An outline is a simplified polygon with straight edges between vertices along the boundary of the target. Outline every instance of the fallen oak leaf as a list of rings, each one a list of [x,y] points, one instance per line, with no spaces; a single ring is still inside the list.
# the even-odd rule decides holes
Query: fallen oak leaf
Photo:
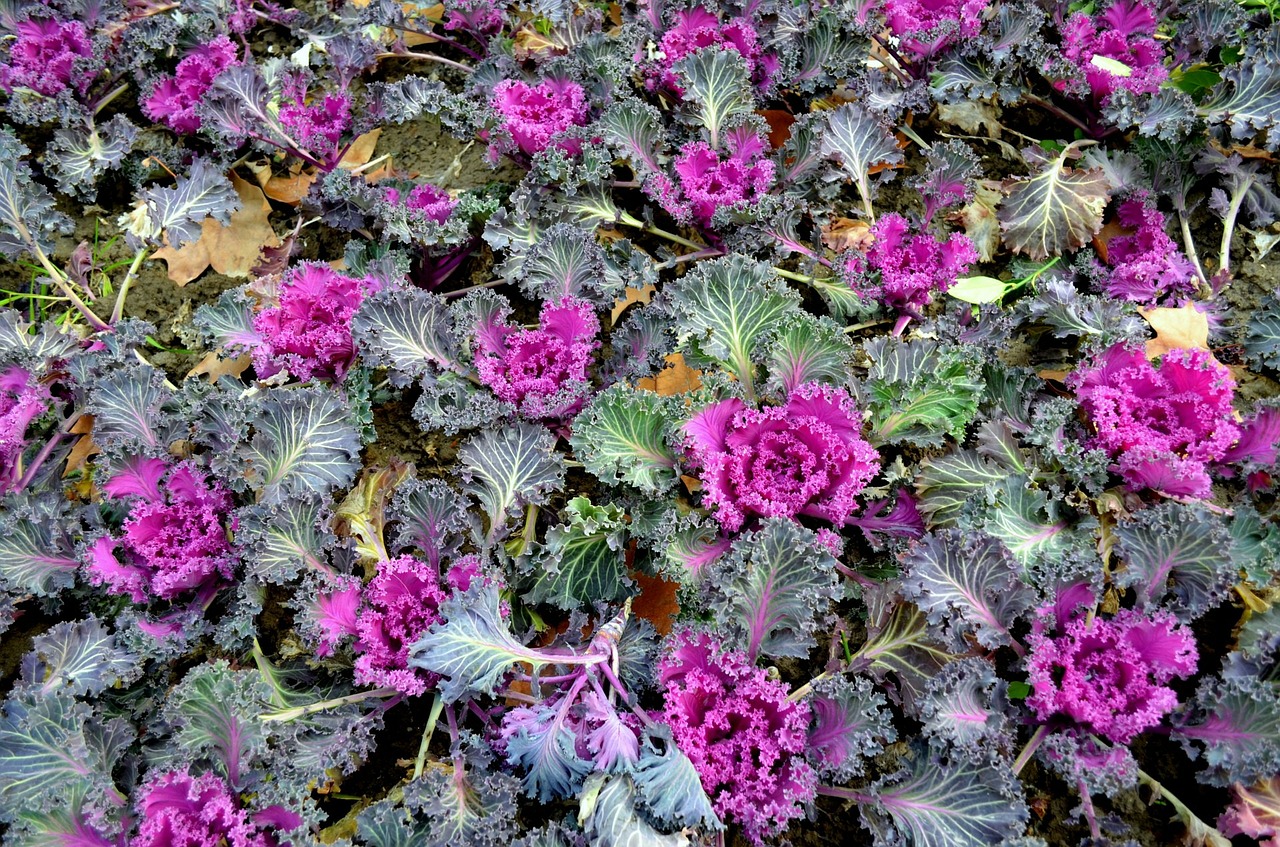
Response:
[[[1207,316],[1190,304],[1176,308],[1160,307],[1149,309],[1139,309],[1139,313],[1155,331],[1155,337],[1146,342],[1146,356],[1151,359],[1157,358],[1174,349],[1210,349],[1208,342],[1209,327]]]
[[[271,206],[262,189],[232,173],[231,182],[241,201],[239,210],[231,214],[228,224],[224,225],[210,216],[203,221],[201,238],[176,249],[168,245],[154,252],[154,258],[166,261],[169,278],[179,286],[186,285],[211,267],[218,273],[231,277],[247,277],[251,268],[257,263],[264,247],[278,246],[280,241],[269,221]]]

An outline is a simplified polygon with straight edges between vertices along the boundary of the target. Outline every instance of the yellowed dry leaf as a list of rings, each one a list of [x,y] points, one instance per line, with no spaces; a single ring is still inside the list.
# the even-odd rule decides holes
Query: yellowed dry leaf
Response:
[[[258,262],[263,246],[279,246],[280,240],[269,223],[271,207],[261,188],[232,173],[231,180],[241,202],[241,208],[230,216],[230,224],[224,225],[212,218],[206,218],[202,225],[202,234],[199,239],[178,249],[167,246],[156,251],[154,257],[167,262],[169,278],[181,287],[193,280],[211,266],[216,272],[232,277],[247,277],[250,269]]]
[[[667,364],[654,378],[639,379],[636,384],[638,388],[652,391],[665,396],[679,394],[695,390],[701,386],[700,376],[701,371],[688,367],[680,353],[674,353],[664,357]]]
[[[1001,238],[1000,226],[997,216],[996,207],[1002,196],[999,190],[979,183],[972,201],[947,217],[949,221],[963,226],[966,235],[974,245],[978,252],[979,260],[983,262],[990,261],[999,247]]]
[[[90,456],[100,453],[100,449],[93,440],[91,435],[94,423],[94,415],[82,414],[70,430],[70,434],[76,434],[80,436],[68,456],[63,474],[64,478],[75,472],[83,470],[87,461]]]
[[[852,249],[864,251],[869,247],[874,238],[870,234],[870,225],[863,221],[841,217],[837,217],[822,228],[821,233],[822,244],[836,252],[842,252]]]
[[[1146,356],[1154,359],[1174,349],[1210,349],[1208,343],[1209,326],[1206,315],[1195,309],[1193,304],[1177,308],[1156,308],[1139,311],[1155,332],[1157,336],[1146,343]]]
[[[616,301],[611,313],[611,326],[616,327],[621,316],[631,305],[636,303],[645,304],[649,303],[650,299],[656,288],[652,283],[640,288],[625,287],[624,298]]]
[[[235,357],[223,357],[216,351],[212,351],[204,356],[187,374],[187,379],[196,376],[206,376],[210,383],[216,382],[219,378],[225,375],[239,377],[250,363],[251,357],[248,353]]]
[[[304,167],[301,163],[294,163],[286,174],[271,174],[262,189],[269,199],[295,206],[299,205],[309,192],[311,186],[318,177],[318,172],[313,168]]]
[[[356,138],[344,154],[338,165],[340,168],[351,170],[367,164],[372,158],[379,139],[382,132],[382,128],[376,128]]]

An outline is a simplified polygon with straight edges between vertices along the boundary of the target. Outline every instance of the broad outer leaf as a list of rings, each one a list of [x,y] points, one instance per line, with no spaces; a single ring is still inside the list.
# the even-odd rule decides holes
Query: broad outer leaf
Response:
[[[140,191],[140,203],[131,213],[121,216],[119,223],[125,229],[131,246],[137,247],[146,244],[160,246],[166,243],[179,247],[200,238],[204,220],[209,217],[229,225],[231,213],[239,207],[240,200],[227,176],[213,167],[208,160],[197,157],[177,179],[173,187],[157,186]]]
[[[677,69],[682,72],[686,85],[685,99],[699,106],[698,116],[706,132],[711,146],[718,148],[726,130],[740,123],[754,111],[755,106],[745,62],[738,50],[717,47],[708,47],[697,51],[677,64]]]
[[[239,787],[242,775],[251,768],[252,759],[266,752],[267,734],[260,717],[263,705],[268,701],[268,689],[256,670],[232,670],[224,660],[199,665],[188,673],[181,683],[169,693],[164,709],[166,720],[174,728],[174,740],[191,756],[215,756],[231,784]]]
[[[459,369],[457,344],[452,334],[453,322],[443,302],[435,295],[417,288],[389,288],[364,299],[352,322],[352,334],[362,359],[371,366],[387,368],[393,384],[403,387],[434,368],[453,370]]]
[[[537,571],[534,585],[523,597],[530,603],[550,603],[562,609],[571,610],[585,604],[619,601],[629,593],[630,582],[625,575],[625,555],[626,525],[624,511],[613,504],[594,506],[586,496],[571,499],[566,507],[566,523],[547,530],[545,547],[535,559]]]
[[[1031,177],[1006,180],[1003,188],[1007,196],[998,211],[1005,244],[1015,252],[1023,253],[1038,262],[1080,248],[1101,228],[1103,212],[1109,200],[1109,185],[1100,169],[1076,169],[1066,165],[1074,147],[1068,146],[1059,156],[1050,158],[1036,147],[1023,151],[1029,163],[1044,167]]]
[[[32,686],[44,697],[66,694],[76,695],[95,694],[120,681],[138,661],[137,657],[116,646],[114,637],[95,617],[78,622],[64,621],[34,639],[33,650],[22,660],[23,682]]]
[[[666,725],[659,725],[657,729],[645,735],[641,755],[634,769],[634,778],[640,799],[661,823],[670,826],[699,827],[722,830],[724,826],[716,815],[710,800],[702,786],[699,775],[692,762],[676,745]]]
[[[499,610],[500,599],[496,585],[485,585],[454,595],[439,608],[444,621],[433,625],[428,633],[411,647],[408,665],[427,670],[443,677],[438,689],[447,703],[477,694],[492,694],[514,662],[544,663],[545,659],[535,650],[525,647],[512,636]]]
[[[903,154],[894,139],[860,103],[848,103],[830,112],[827,126],[822,135],[821,147],[824,155],[837,155],[843,169],[858,187],[865,209],[870,210],[873,197],[870,179],[873,166],[881,164],[895,165],[903,162]]]
[[[862,807],[862,820],[876,835],[878,845],[910,844],[914,847],[989,847],[1023,833],[1029,815],[1015,776],[1003,762],[973,762],[963,758],[944,764],[933,760],[924,750],[917,750],[908,772],[901,776],[880,782],[871,790],[877,802]]]
[[[37,520],[12,516],[0,519],[0,577],[5,585],[22,593],[30,592],[38,596],[47,596],[73,584],[80,564],[72,549],[69,541],[64,540],[61,533],[55,534],[55,521],[47,517]]]
[[[808,738],[807,757],[823,778],[843,783],[863,774],[866,760],[882,752],[885,744],[896,740],[897,733],[892,723],[893,716],[883,695],[864,677],[849,677],[843,673],[815,681],[810,702],[813,718]]]
[[[1116,528],[1117,552],[1126,567],[1114,575],[1116,585],[1136,590],[1139,605],[1145,609],[1172,606],[1172,610],[1182,621],[1190,621],[1222,601],[1238,574],[1230,554],[1229,535],[1223,523],[1204,509],[1175,503],[1168,503],[1140,512],[1133,520],[1120,523]],[[1164,602],[1169,593],[1175,598],[1171,604]]]
[[[565,470],[562,457],[554,450],[554,440],[544,427],[526,423],[520,423],[498,430],[486,430],[473,438],[459,450],[459,462],[464,468],[464,489],[477,498],[489,519],[489,528],[484,539],[487,546],[503,535],[509,514],[517,506],[528,504],[538,505],[545,502],[548,494],[561,486]]]
[[[1020,568],[1002,542],[984,533],[967,532],[951,529],[929,534],[915,544],[903,558],[904,572],[901,589],[904,597],[914,601],[927,613],[929,623],[945,631],[955,646],[963,647],[965,634],[972,632],[982,646],[993,648],[1014,643],[1008,629],[1020,614],[1032,607],[1036,594],[1019,580]]]
[[[275,389],[262,400],[252,420],[254,434],[249,444],[241,446],[240,452],[251,487],[260,491],[262,502],[273,502],[302,493],[320,493],[349,484],[356,473],[359,450],[359,438],[350,412],[338,395],[315,388],[288,390]]]
[[[771,657],[805,657],[816,642],[815,636],[832,603],[841,595],[835,572],[835,558],[819,544],[813,532],[786,518],[768,518],[759,530],[740,537],[729,554],[714,565],[709,583],[714,598],[710,601],[718,625],[729,632],[742,634],[741,646],[752,659],[762,654]]]
[[[575,419],[570,443],[575,455],[588,471],[606,483],[628,483],[651,495],[661,493],[674,485],[676,478],[677,456],[670,443],[671,431],[677,416],[677,410],[673,401],[654,392],[633,389],[623,383],[617,383],[594,397],[590,403]]]
[[[1174,734],[1194,759],[1200,751],[1189,742],[1195,741],[1204,745],[1203,757],[1209,768],[1198,778],[1213,785],[1225,786],[1233,782],[1249,783],[1280,772],[1280,691],[1275,682],[1249,676],[1235,679],[1210,678],[1202,683],[1191,705],[1191,718],[1183,720]]]
[[[579,813],[579,820],[590,837],[593,847],[686,847],[690,840],[682,833],[662,834],[640,817],[635,810],[636,793],[631,777],[625,774],[609,777],[594,773],[584,786]]]

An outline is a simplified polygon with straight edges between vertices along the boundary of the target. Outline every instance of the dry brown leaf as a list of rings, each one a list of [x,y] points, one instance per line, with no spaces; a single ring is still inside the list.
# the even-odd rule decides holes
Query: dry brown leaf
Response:
[[[216,351],[212,351],[204,356],[188,373],[185,377],[190,378],[194,376],[206,376],[209,382],[213,383],[223,376],[228,375],[239,377],[252,361],[250,355],[246,353],[236,357],[223,357]]]
[[[156,251],[154,257],[167,262],[169,278],[181,287],[193,280],[211,266],[216,272],[232,277],[247,277],[250,269],[257,263],[263,247],[280,245],[280,240],[269,223],[271,207],[261,188],[232,173],[231,180],[241,202],[241,208],[232,214],[227,226],[210,217],[203,222],[201,238],[178,249],[167,246]]]
[[[959,210],[947,216],[950,222],[962,225],[966,235],[974,245],[978,252],[979,261],[986,262],[993,258],[1000,245],[1001,233],[996,208],[1002,197],[1000,191],[988,185],[980,183],[976,189],[973,200]]]
[[[345,152],[342,158],[339,162],[338,167],[348,170],[356,169],[368,163],[372,158],[383,128],[376,128],[356,138]]]
[[[100,453],[100,449],[93,440],[91,435],[94,423],[94,416],[89,414],[82,414],[71,429],[70,433],[80,436],[68,456],[63,474],[64,478],[73,473],[83,470],[87,461],[90,456]]]
[[[1174,349],[1210,349],[1208,343],[1209,326],[1206,315],[1195,309],[1193,304],[1177,308],[1156,308],[1145,310],[1139,309],[1139,312],[1156,333],[1156,337],[1146,343],[1146,356],[1154,359]]]
[[[624,298],[616,301],[611,313],[611,326],[615,328],[621,316],[633,303],[648,304],[652,295],[656,290],[656,286],[649,284],[641,288],[625,287]]]
[[[838,253],[853,249],[864,251],[871,245],[873,238],[870,234],[870,225],[864,221],[840,217],[836,217],[829,223],[822,227],[821,234],[822,243],[830,249]]]
[[[631,608],[633,614],[650,622],[660,635],[666,636],[671,631],[675,617],[681,610],[676,598],[680,583],[666,580],[658,576],[650,576],[637,571],[631,573],[631,577],[636,583],[640,591],[639,595],[633,598]]]
[[[1064,382],[1071,372],[1067,370],[1059,369],[1043,369],[1037,371],[1037,375],[1046,380],[1052,380],[1060,382]]]
[[[644,378],[637,381],[637,387],[666,396],[684,393],[701,387],[700,375],[701,371],[688,367],[680,353],[674,353],[664,357],[667,364],[654,378]]]
[[[311,186],[318,177],[318,172],[313,168],[304,167],[301,163],[294,163],[286,174],[270,175],[262,189],[266,196],[272,200],[294,206],[299,205],[309,192]]]
[[[523,60],[540,53],[564,52],[564,45],[548,36],[539,32],[531,26],[526,26],[516,32],[514,39],[514,54],[517,59]]]
[[[759,110],[755,113],[763,118],[769,126],[768,138],[771,148],[777,149],[783,146],[790,137],[792,125],[796,122],[795,116],[788,111],[776,109],[768,109],[766,110]]]

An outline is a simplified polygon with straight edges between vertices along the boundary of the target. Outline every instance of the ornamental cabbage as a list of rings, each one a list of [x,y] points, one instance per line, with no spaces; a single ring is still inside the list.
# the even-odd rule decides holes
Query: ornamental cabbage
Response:
[[[705,504],[715,509],[718,520],[729,531],[738,531],[749,516],[792,518],[804,514],[843,524],[856,509],[855,497],[880,468],[878,452],[860,436],[863,420],[846,390],[811,382],[796,387],[782,406],[749,409],[740,399],[732,398],[709,405],[684,425],[688,449],[701,474]]]
[[[1198,657],[1194,635],[1170,614],[1162,611],[1148,617],[1134,610],[1121,610],[1113,619],[1075,617],[1064,623],[1059,634],[1047,635],[1043,621],[1036,624],[1030,637],[1029,681],[1034,690],[1026,702],[1042,722],[1064,717],[1117,744],[1127,744],[1138,734],[1155,725],[1177,706],[1177,694],[1165,684],[1173,678],[1193,675]]]
[[[494,35],[501,31],[506,21],[505,5],[497,0],[447,0],[444,4],[445,14],[444,28],[448,31],[465,31],[482,38]]]
[[[197,109],[207,91],[212,87],[215,77],[228,67],[240,64],[236,47],[227,36],[223,35],[191,50],[178,64],[172,77],[161,78],[141,106],[150,119],[162,122],[177,132],[187,134],[196,132],[202,124]]]
[[[96,69],[89,68],[94,53],[84,24],[79,21],[62,22],[52,19],[20,21],[16,26],[16,39],[10,44],[8,62],[0,65],[0,87],[11,94],[16,88],[25,88],[46,96],[54,96],[71,87],[83,95],[96,75]]]
[[[356,279],[339,274],[325,264],[305,263],[288,272],[280,284],[277,303],[253,316],[253,327],[262,340],[253,351],[253,364],[260,379],[285,371],[303,382],[315,378],[336,382],[343,379],[355,355],[350,322],[365,296],[378,290],[381,286],[374,278]]]
[[[411,696],[422,695],[436,681],[435,674],[408,666],[409,647],[425,634],[431,625],[440,621],[439,606],[448,596],[431,565],[405,555],[379,562],[377,574],[363,591],[364,607],[356,622],[356,652],[355,677],[359,684],[393,687]]]
[[[846,279],[860,298],[880,303],[904,316],[919,317],[922,309],[932,302],[933,293],[944,294],[979,257],[974,245],[965,234],[954,233],[944,242],[925,232],[908,235],[911,226],[903,216],[893,213],[881,216],[869,232],[873,240],[865,253],[851,251],[845,262]]]
[[[752,843],[759,844],[784,832],[789,822],[804,815],[804,806],[816,796],[817,775],[804,758],[811,714],[808,702],[789,702],[787,685],[769,678],[764,670],[754,666],[744,653],[719,645],[711,634],[686,631],[674,636],[670,652],[658,663],[658,678],[665,695],[664,719],[670,725],[678,748],[692,761],[717,815],[739,823]]]
[[[549,79],[532,86],[520,80],[502,80],[494,87],[491,105],[502,119],[504,128],[518,149],[529,156],[555,146],[573,155],[580,151],[581,143],[578,139],[560,137],[570,129],[587,123],[587,105],[586,93],[580,84],[567,80]],[[502,150],[491,145],[490,156],[496,159]]]
[[[399,205],[401,201],[412,217],[443,225],[449,218],[457,202],[445,191],[429,183],[422,183],[415,186],[404,196],[400,189],[392,187],[386,189],[384,196],[388,204]]]
[[[220,482],[207,480],[203,472],[187,461],[171,468],[159,459],[140,459],[102,485],[103,492],[114,499],[133,498],[133,502],[119,538],[106,534],[89,548],[88,576],[94,584],[105,585],[111,594],[128,594],[134,603],[143,603],[154,597],[170,601],[193,592],[205,599],[222,583],[232,578],[235,556],[224,524],[233,504],[230,495]]]
[[[137,836],[130,843],[135,847],[193,847],[218,844],[228,847],[276,847],[279,843],[273,833],[295,829],[303,823],[301,817],[278,806],[272,806],[252,816],[240,806],[237,798],[222,778],[211,772],[194,778],[185,769],[166,772],[148,786],[138,802],[140,824]]]
[[[686,144],[674,164],[683,198],[663,197],[664,207],[678,220],[687,220],[690,215],[703,226],[709,226],[717,209],[738,204],[752,204],[768,191],[774,180],[774,162],[764,157],[768,147],[758,135],[746,128],[730,132],[727,136],[723,151],[717,151],[701,140]]]
[[[534,330],[522,329],[499,319],[486,325],[476,334],[476,365],[480,380],[502,400],[514,404],[526,418],[563,420],[576,415],[584,403],[592,354],[601,345],[595,338],[600,327],[590,303],[566,296],[557,302],[543,304],[540,327]]]
[[[674,25],[665,32],[659,44],[661,59],[647,70],[644,85],[650,90],[664,89],[682,96],[683,92],[675,66],[681,60],[699,50],[709,47],[722,47],[736,51],[743,57],[752,81],[762,89],[767,89],[779,65],[778,57],[766,54],[760,44],[760,38],[750,20],[745,18],[732,18],[728,23],[721,23],[713,13],[700,6],[676,11],[672,14]]]
[[[1133,489],[1152,488],[1171,495],[1205,497],[1210,494],[1209,464],[1224,459],[1240,435],[1232,406],[1234,382],[1226,367],[1216,362],[1208,350],[1176,349],[1165,354],[1157,368],[1140,351],[1117,344],[1102,354],[1095,365],[1078,370],[1069,381],[1096,431],[1091,445],[1107,452],[1116,462],[1116,468]]]
[[[982,25],[982,16],[988,6],[988,0],[886,0],[885,11],[887,24],[904,49],[921,57],[929,57],[961,39],[972,39],[979,35]]]
[[[286,76],[281,95],[281,103],[278,114],[280,123],[291,131],[293,139],[309,150],[316,153],[325,161],[335,161],[341,153],[340,143],[343,135],[352,125],[352,105],[349,97],[342,94],[325,93],[323,97],[315,98],[309,97],[308,75],[299,73]]]
[[[1135,94],[1155,93],[1169,76],[1163,64],[1163,50],[1154,38],[1157,22],[1152,10],[1138,0],[1118,0],[1101,15],[1073,14],[1063,26],[1062,55],[1083,74],[1095,99],[1104,102],[1118,89],[1125,89]]]
[[[50,395],[47,387],[36,381],[31,373],[17,366],[12,366],[0,374],[0,492],[16,481],[19,460],[26,445],[26,431],[31,422],[49,410]]]
[[[1132,233],[1115,237],[1108,243],[1107,260],[1112,269],[1103,286],[1108,295],[1139,303],[1152,304],[1164,296],[1190,294],[1197,290],[1196,270],[1166,233],[1164,215],[1144,196],[1132,198],[1120,204],[1117,210],[1117,221]]]

